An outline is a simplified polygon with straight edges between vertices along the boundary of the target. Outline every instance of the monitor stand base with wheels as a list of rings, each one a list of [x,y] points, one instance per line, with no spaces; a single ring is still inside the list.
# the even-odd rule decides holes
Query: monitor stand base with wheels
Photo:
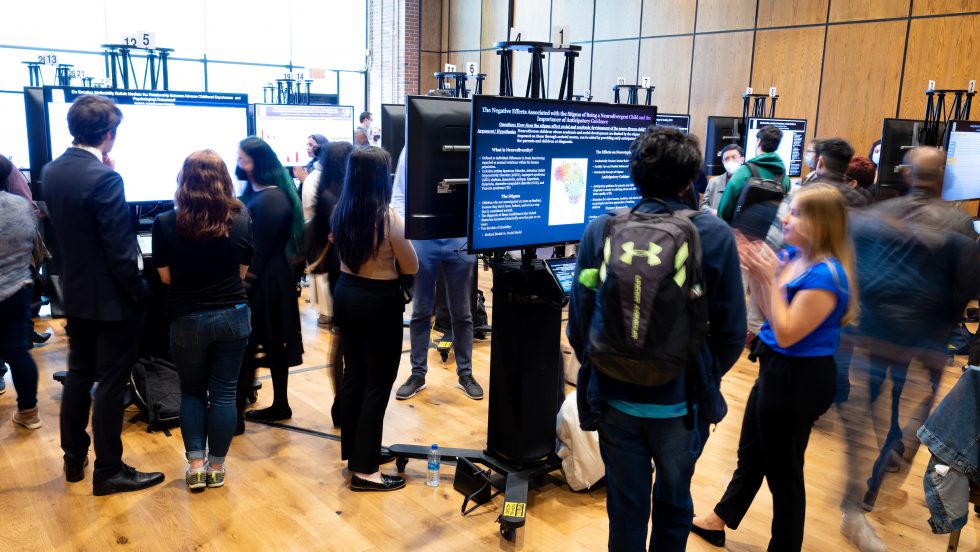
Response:
[[[525,254],[523,261],[493,261],[494,330],[491,334],[491,360],[487,441],[487,450],[440,448],[441,459],[465,464],[480,464],[503,476],[505,480],[485,476],[486,484],[504,493],[504,505],[499,519],[500,533],[506,540],[514,540],[517,529],[525,524],[528,490],[540,486],[547,474],[560,468],[561,462],[555,451],[555,435],[556,419],[564,394],[560,338],[563,294],[540,261],[532,261],[534,254]],[[396,444],[388,447],[399,471],[403,471],[409,459],[426,459],[430,450],[427,446]]]

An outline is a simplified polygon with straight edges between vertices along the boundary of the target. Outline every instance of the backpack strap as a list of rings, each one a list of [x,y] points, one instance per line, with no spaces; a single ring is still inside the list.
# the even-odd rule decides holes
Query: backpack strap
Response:
[[[753,177],[761,179],[760,173],[759,173],[755,163],[751,162],[746,162],[745,165],[749,168],[750,172]]]

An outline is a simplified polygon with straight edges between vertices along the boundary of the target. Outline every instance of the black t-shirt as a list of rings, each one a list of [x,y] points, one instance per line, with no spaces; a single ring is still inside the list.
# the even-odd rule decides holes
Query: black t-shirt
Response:
[[[247,302],[247,296],[240,274],[240,266],[251,264],[253,252],[250,218],[244,209],[234,221],[228,237],[215,238],[200,242],[180,236],[176,229],[176,211],[171,211],[158,216],[154,222],[152,240],[154,266],[158,268],[169,267],[171,278],[166,311],[171,319],[200,311],[219,310]]]

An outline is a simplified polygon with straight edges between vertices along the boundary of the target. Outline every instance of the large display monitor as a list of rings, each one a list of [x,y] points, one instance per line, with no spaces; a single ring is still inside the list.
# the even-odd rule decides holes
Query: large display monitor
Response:
[[[937,137],[942,137],[945,130],[945,123],[939,123],[937,136],[930,137],[927,132],[925,123],[921,120],[888,118],[883,120],[881,143],[877,182],[879,186],[894,187],[905,191],[906,185],[900,170],[907,150],[923,145],[936,146],[940,145]]]
[[[247,95],[228,93],[126,90],[66,87],[44,87],[45,117],[48,127],[47,145],[50,157],[58,156],[73,144],[67,125],[67,113],[73,101],[81,95],[94,94],[113,99],[124,115],[110,157],[115,161],[115,170],[123,177],[127,203],[172,201],[176,188],[176,177],[188,155],[196,150],[211,149],[219,153],[233,175],[237,160],[238,143],[247,136]]]
[[[705,172],[707,176],[716,176],[725,172],[721,157],[721,149],[730,144],[736,144],[741,145],[744,131],[742,119],[738,117],[720,116],[708,116],[704,148]]]
[[[670,114],[658,113],[656,116],[656,125],[675,128],[685,133],[685,134],[689,132],[690,120],[690,116],[685,114]]]
[[[253,134],[265,140],[276,153],[283,166],[294,166],[305,165],[309,159],[305,151],[309,135],[320,134],[326,137],[330,142],[339,141],[353,142],[353,106],[348,106],[266,104],[254,104]]]
[[[406,236],[410,239],[426,240],[466,236],[467,195],[469,171],[470,120],[471,100],[444,97],[408,96],[406,106],[406,143],[411,145],[406,149]]]
[[[579,241],[588,223],[607,211],[634,205],[639,197],[629,174],[629,147],[636,137],[655,122],[656,106],[649,106],[483,96],[473,98],[473,117],[470,162],[470,251],[478,252],[522,249]]]
[[[945,201],[958,201],[980,199],[980,122],[962,121],[950,121],[946,154],[946,163],[942,197]]]
[[[750,160],[761,152],[756,152],[757,140],[757,135],[760,129],[766,126],[774,126],[784,133],[776,152],[782,160],[787,170],[787,175],[791,177],[797,177],[801,175],[804,150],[806,143],[805,138],[807,121],[802,119],[749,118],[747,124],[745,150],[745,159]]]
[[[387,151],[391,156],[393,161],[396,162],[405,144],[405,115],[406,109],[404,104],[381,104],[381,147]]]

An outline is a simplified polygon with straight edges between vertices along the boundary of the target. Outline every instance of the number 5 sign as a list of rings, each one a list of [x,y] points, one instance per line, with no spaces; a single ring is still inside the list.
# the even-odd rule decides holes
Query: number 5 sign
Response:
[[[123,35],[123,44],[131,48],[150,49],[156,48],[155,32],[139,31],[134,35]]]

